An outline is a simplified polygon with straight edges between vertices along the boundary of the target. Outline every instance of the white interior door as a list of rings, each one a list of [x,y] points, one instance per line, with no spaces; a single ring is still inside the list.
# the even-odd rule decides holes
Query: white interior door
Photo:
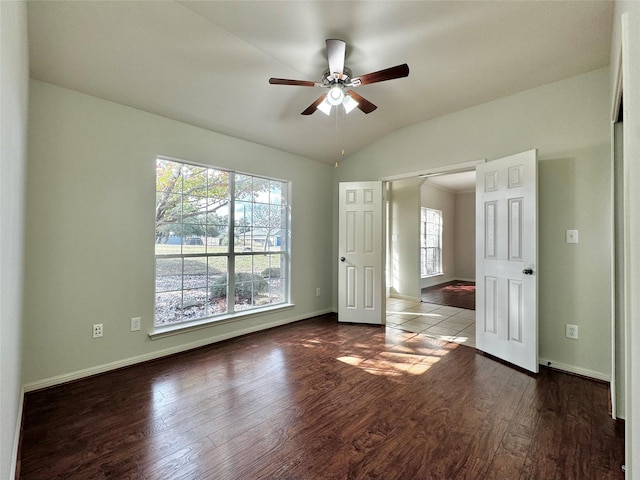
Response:
[[[476,344],[478,349],[533,372],[538,372],[537,247],[537,168],[536,151],[532,150],[477,166],[476,212]]]
[[[384,250],[382,234],[382,182],[341,182],[339,192],[339,238],[338,321],[343,322],[384,324],[383,266]]]

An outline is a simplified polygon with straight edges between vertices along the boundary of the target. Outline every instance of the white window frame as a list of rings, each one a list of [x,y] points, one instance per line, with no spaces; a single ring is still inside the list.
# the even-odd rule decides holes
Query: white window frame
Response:
[[[290,181],[235,171],[208,165],[200,164],[163,156],[157,156],[156,164],[160,161],[173,162],[188,167],[208,169],[228,174],[228,185],[229,190],[227,234],[228,244],[225,252],[210,253],[208,248],[196,254],[185,253],[182,247],[180,253],[160,254],[156,251],[155,255],[156,271],[154,277],[156,284],[154,291],[154,327],[149,336],[162,336],[186,329],[200,328],[215,322],[228,322],[236,319],[280,309],[294,307],[290,302],[290,254],[291,210],[290,206],[291,186]],[[157,302],[159,295],[166,291],[158,291],[158,259],[181,259],[184,266],[184,258],[208,258],[222,257],[227,259],[227,284],[226,311],[192,318],[182,319],[162,324],[156,324]],[[253,240],[248,250],[236,248],[236,229],[243,228],[236,224],[235,212],[237,199],[235,193],[235,181],[238,177],[248,179],[281,184],[281,198],[276,205],[269,200],[244,199],[250,206],[263,205],[267,208],[278,207],[282,210],[281,225],[279,229],[279,250],[266,250],[269,243],[269,237],[267,232],[263,242],[265,250],[255,249]],[[268,305],[254,305],[252,300],[251,305],[238,310],[235,304],[235,273],[236,260],[251,258],[251,264],[254,265],[254,259],[263,256],[280,258],[280,286],[278,290],[281,294],[281,300],[273,303],[270,296]],[[186,289],[182,279],[181,289],[171,290],[175,292],[181,292],[183,300]],[[209,273],[207,273],[206,290],[209,291]],[[252,224],[252,233],[261,228]],[[156,231],[156,245],[158,232],[156,224]],[[183,221],[179,224],[184,227]],[[182,239],[186,238],[183,232]],[[182,270],[183,277],[186,273]]]
[[[420,254],[421,278],[427,278],[443,274],[442,249],[443,217],[443,211],[425,207],[421,207],[420,230]],[[427,260],[429,251],[434,252],[435,262],[432,267]]]

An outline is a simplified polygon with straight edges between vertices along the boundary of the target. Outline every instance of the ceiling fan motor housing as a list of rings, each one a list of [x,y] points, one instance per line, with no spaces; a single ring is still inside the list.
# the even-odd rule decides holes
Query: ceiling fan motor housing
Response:
[[[322,79],[323,85],[329,87],[337,83],[349,86],[351,82],[352,71],[348,67],[344,67],[341,77],[338,71],[334,73],[327,69],[323,72]]]

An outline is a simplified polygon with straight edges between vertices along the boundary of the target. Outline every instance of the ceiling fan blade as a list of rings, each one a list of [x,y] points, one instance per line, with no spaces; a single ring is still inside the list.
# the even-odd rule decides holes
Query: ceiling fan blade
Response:
[[[363,97],[352,90],[346,93],[351,96],[355,100],[358,102],[357,107],[366,114],[373,112],[377,107],[376,105],[367,100]]]
[[[309,86],[311,87],[316,86],[316,82],[310,81],[295,80],[278,78],[270,78],[269,81],[270,84],[279,85],[305,86]]]
[[[318,105],[320,105],[325,98],[327,94],[323,94],[300,114],[303,115],[310,115],[314,113],[317,109]]]
[[[346,44],[344,41],[336,39],[326,39],[327,54],[330,74],[337,74],[339,79],[343,77],[346,48]]]
[[[352,83],[355,85],[362,85],[375,83],[398,78],[407,77],[409,73],[409,68],[407,64],[403,64],[368,74],[352,79]]]

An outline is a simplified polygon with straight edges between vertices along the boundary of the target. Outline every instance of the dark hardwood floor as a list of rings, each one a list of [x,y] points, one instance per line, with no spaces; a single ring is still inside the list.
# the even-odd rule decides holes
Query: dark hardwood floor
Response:
[[[471,310],[475,310],[475,295],[476,291],[475,282],[457,280],[452,281],[421,289],[421,300],[424,302],[467,309]]]
[[[622,479],[624,426],[608,417],[608,385],[546,369],[535,378],[479,354],[473,349],[386,327],[339,324],[331,314],[42,391],[26,394],[21,453],[21,479],[213,479],[345,480],[350,479],[418,480],[423,479],[564,479]]]

